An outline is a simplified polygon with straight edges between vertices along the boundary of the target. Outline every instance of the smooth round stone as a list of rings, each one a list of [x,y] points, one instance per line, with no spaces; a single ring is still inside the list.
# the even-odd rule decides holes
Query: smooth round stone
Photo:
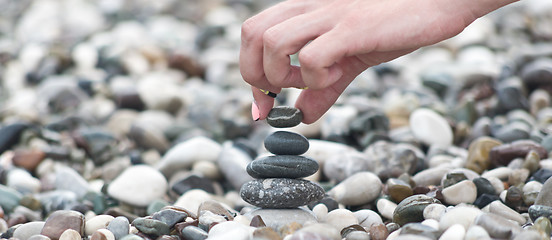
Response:
[[[75,193],[79,199],[80,198],[83,197],[90,189],[88,182],[76,171],[74,169],[67,167],[58,167],[56,170],[56,178],[55,185],[56,189],[61,190],[67,190]]]
[[[215,225],[209,230],[208,237],[210,239],[220,240],[227,239],[231,235],[232,239],[243,240],[249,239],[253,232],[254,232],[255,228],[243,225],[239,223],[232,221],[223,222]]]
[[[550,236],[552,231],[552,224],[549,218],[544,217],[540,217],[535,220],[533,227],[538,231],[545,234],[545,236]]]
[[[245,214],[244,216],[252,220],[257,215],[261,217],[266,226],[277,230],[289,223],[294,222],[298,223],[303,225],[309,222],[317,222],[315,215],[310,211],[303,208],[298,208],[294,209],[256,209],[252,211]]]
[[[374,172],[373,161],[363,153],[355,150],[356,151],[339,151],[329,157],[324,162],[322,170],[325,176],[331,181],[340,182],[358,172],[367,171]]]
[[[397,208],[397,204],[389,200],[384,198],[381,198],[377,200],[376,205],[378,211],[384,218],[389,219],[393,219],[393,214],[396,208]]]
[[[278,155],[300,155],[306,152],[309,148],[309,143],[308,139],[301,135],[293,132],[283,131],[276,131],[265,138],[264,145],[267,150],[272,153]]]
[[[346,239],[351,240],[370,240],[370,234],[364,231],[354,231],[346,235]]]
[[[328,195],[335,199],[339,203],[347,205],[359,205],[371,202],[377,198],[380,194],[382,187],[382,183],[378,176],[371,172],[360,172],[353,175],[341,182],[330,190],[328,193]]]
[[[181,233],[184,238],[184,239],[203,240],[207,238],[208,237],[208,233],[202,229],[198,227],[194,226],[187,226],[179,233]]]
[[[443,232],[443,233],[439,238],[439,240],[464,240],[464,237],[466,233],[466,229],[462,225],[458,224],[454,224]]]
[[[197,213],[197,211],[200,205],[204,202],[209,200],[213,200],[215,196],[204,191],[205,190],[197,189],[193,189],[188,191],[177,199],[173,206],[183,208],[193,213]]]
[[[214,194],[215,192],[215,187],[213,181],[209,179],[204,177],[198,176],[194,174],[177,181],[173,183],[170,187],[170,189],[176,193],[176,194],[181,195],[185,193],[187,191],[193,189],[201,189],[207,192]]]
[[[386,183],[386,185],[387,191],[389,195],[394,202],[400,202],[405,199],[405,198],[410,196],[413,195],[413,191],[410,185],[400,179],[390,178]]]
[[[491,237],[496,238],[509,238],[517,233],[517,232],[521,231],[521,227],[515,223],[508,220],[498,215],[490,213],[484,213],[475,218],[474,223],[484,228],[488,232]]]
[[[350,211],[346,209],[337,209],[330,211],[327,215],[325,221],[325,223],[330,225],[332,226],[339,231],[340,231],[344,228],[353,225],[358,224],[358,220],[354,214]]]
[[[466,234],[464,239],[467,240],[491,240],[491,238],[487,232],[483,227],[477,225],[473,225],[467,229]]]
[[[371,239],[374,240],[386,240],[389,235],[389,231],[385,224],[374,224],[368,228],[370,235]]]
[[[539,155],[541,159],[547,158],[548,154],[546,150],[540,145],[530,140],[519,140],[513,142],[509,144],[505,144],[498,146],[492,148],[489,154],[489,157],[492,163],[496,166],[504,166],[509,164],[513,159],[518,158],[525,158],[527,154],[531,151],[536,151]]]
[[[222,146],[218,143],[206,137],[198,136],[177,144],[168,150],[163,156],[161,160],[156,167],[161,172],[168,178],[177,171],[190,168],[195,162],[204,161],[216,162],[222,150]]]
[[[152,219],[158,220],[165,223],[166,224],[171,228],[177,223],[182,221],[186,219],[188,216],[185,212],[180,211],[176,211],[172,209],[165,209],[158,212],[157,212],[152,215]]]
[[[46,222],[38,221],[37,222],[33,222],[25,223],[16,228],[14,232],[13,233],[13,237],[19,239],[23,240],[27,240],[29,238],[34,235],[40,234],[43,227],[44,227],[45,223]]]
[[[423,236],[427,237],[431,239],[436,239],[439,235],[440,234],[439,230],[429,226],[419,223],[408,223],[401,227],[401,230],[400,235],[405,235],[410,234],[418,236]]]
[[[462,203],[472,203],[476,200],[477,196],[477,189],[474,183],[468,180],[465,180],[460,182],[446,188],[442,189],[442,194],[445,202],[452,205],[456,205]]]
[[[410,128],[414,136],[418,139],[424,143],[428,145],[441,145],[448,146],[452,144],[453,139],[453,135],[452,130],[445,118],[433,111],[429,109],[420,108],[411,113],[409,121],[410,121]]]
[[[109,195],[118,200],[135,206],[146,207],[155,200],[162,199],[166,192],[168,183],[164,176],[160,172],[153,168],[146,165],[136,165],[128,168],[115,179],[108,187],[107,191]]]
[[[521,232],[513,237],[512,240],[540,240],[548,238],[546,236],[546,235],[540,232],[532,230],[525,230]]]
[[[423,186],[436,185],[440,185],[441,180],[451,169],[447,167],[438,167],[434,168],[431,168],[423,170],[415,174],[412,178],[412,179],[416,184],[416,186]]]
[[[539,182],[543,183],[548,179],[552,177],[552,169],[546,169],[542,168],[533,173],[530,179],[530,180],[539,181]]]
[[[76,231],[72,229],[68,229],[62,233],[59,239],[60,240],[81,240],[82,238],[82,236]]]
[[[446,206],[442,204],[439,204],[435,203],[426,206],[423,211],[423,215],[424,219],[433,219],[439,221],[441,218],[446,212]]]
[[[471,142],[468,148],[468,156],[466,164],[466,168],[470,169],[480,174],[485,170],[488,169],[491,163],[489,158],[489,154],[492,148],[498,146],[502,144],[501,142],[495,139],[485,136],[478,138]]]
[[[113,216],[107,215],[98,215],[86,221],[85,228],[85,234],[87,235],[91,235],[99,229],[106,228],[109,224],[114,218]]]
[[[488,205],[489,207],[489,212],[505,218],[516,222],[520,225],[524,224],[526,223],[526,219],[520,214],[514,210],[504,204],[501,201],[497,200],[492,202]]]
[[[11,188],[16,190],[22,193],[36,193],[40,192],[41,184],[40,180],[32,176],[28,171],[18,168],[14,168],[9,171],[6,178],[6,185]]]
[[[91,236],[90,240],[115,240],[114,234],[108,230],[106,229],[98,229],[98,230],[94,232]]]
[[[246,169],[249,175],[255,178],[303,178],[311,175],[318,171],[319,166],[316,161],[304,156],[284,155],[278,155],[274,156],[269,156],[257,159],[248,164]]]
[[[552,207],[552,178],[549,178],[543,183],[542,188],[535,201],[536,206],[537,205],[541,205],[548,206]]]
[[[368,228],[374,224],[383,224],[383,221],[379,214],[378,214],[374,211],[367,209],[362,209],[364,210],[359,210],[354,212],[354,214],[358,221],[358,224],[363,227]]]
[[[437,199],[424,195],[417,194],[419,195],[414,195],[407,198],[400,202],[397,207],[393,213],[393,222],[394,222],[402,226],[407,223],[414,222],[420,222],[424,220],[423,213],[424,209],[429,205],[435,203],[441,203]]]
[[[146,218],[136,218],[132,223],[132,225],[136,227],[137,229],[146,234],[156,236],[166,235],[170,233],[170,229],[168,225],[158,220]]]
[[[47,219],[42,229],[40,234],[44,235],[52,239],[58,239],[64,231],[68,229],[72,229],[78,232],[82,237],[84,234],[85,222],[84,215],[78,212],[69,210],[61,210],[53,212]]]
[[[498,167],[484,172],[481,176],[481,177],[486,178],[497,178],[504,181],[507,180],[513,171],[513,169],[506,167]]]
[[[279,106],[272,108],[266,119],[268,124],[273,127],[278,128],[285,128],[292,127],[296,126],[300,124],[303,118],[302,112],[298,109],[293,107],[285,106]]]
[[[534,222],[537,218],[541,217],[545,217],[551,219],[552,219],[552,207],[548,206],[540,205],[536,205],[536,204],[529,207],[528,212],[530,217]]]
[[[458,206],[449,210],[440,218],[439,223],[441,230],[446,230],[451,226],[455,224],[461,224],[465,228],[469,228],[473,223],[476,217],[484,213],[479,209],[474,207]]]
[[[480,177],[476,178],[475,178],[471,181],[475,184],[477,191],[477,195],[478,197],[482,195],[482,194],[486,194],[495,195],[496,193],[495,189],[492,184],[488,179]]]
[[[310,224],[304,227],[297,232],[306,232],[316,234],[314,235],[318,237],[313,239],[318,239],[337,240],[342,239],[340,232],[336,229],[330,225],[322,223],[313,223],[315,224]]]
[[[127,218],[122,216],[119,216],[110,221],[106,228],[108,230],[112,232],[116,240],[118,240],[129,234],[130,227],[129,226],[129,222]]]
[[[243,185],[240,191],[240,194],[243,200],[253,205],[264,208],[293,208],[305,205],[314,201],[321,200],[324,196],[324,190],[318,185],[310,181],[299,179],[275,178],[269,178],[267,179],[261,179],[250,181]]]
[[[226,141],[222,146],[222,150],[219,156],[216,161],[221,171],[228,182],[230,182],[234,189],[240,189],[242,185],[249,181],[253,180],[253,178],[247,174],[246,169],[248,164],[253,160],[250,155],[241,149],[235,146],[231,141]]]
[[[3,185],[0,185],[0,206],[5,212],[10,213],[13,209],[19,205],[19,201],[23,196],[17,191],[11,188],[9,188]]]

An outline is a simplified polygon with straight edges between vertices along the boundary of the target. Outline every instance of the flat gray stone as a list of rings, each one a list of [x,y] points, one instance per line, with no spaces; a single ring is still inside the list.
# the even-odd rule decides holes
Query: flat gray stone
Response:
[[[302,122],[303,116],[302,112],[298,109],[293,107],[285,106],[279,106],[273,108],[269,113],[266,120],[269,125],[276,128],[285,128],[292,127],[296,126]]]
[[[319,166],[316,161],[304,156],[284,155],[277,155],[275,156],[268,156],[255,160],[248,164],[246,169],[249,175],[255,178],[300,178],[309,176],[313,174],[318,170]]]
[[[293,132],[283,131],[276,131],[265,138],[264,144],[265,148],[272,153],[278,155],[300,155],[304,153],[308,150],[309,146],[309,142],[307,138],[302,135]]]
[[[324,190],[318,185],[310,181],[299,179],[277,178],[269,178],[265,179],[259,179],[248,182],[243,185],[240,191],[240,194],[243,200],[253,205],[264,208],[282,209],[283,208],[294,208],[305,205],[323,198],[324,196]]]

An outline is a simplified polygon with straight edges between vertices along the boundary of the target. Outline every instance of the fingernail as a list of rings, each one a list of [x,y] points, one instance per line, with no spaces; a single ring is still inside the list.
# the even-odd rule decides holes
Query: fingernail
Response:
[[[304,90],[308,89],[308,87],[304,87],[300,88],[298,88],[296,89]]]
[[[258,106],[254,100],[252,103],[251,110],[252,118],[254,121],[258,121],[260,118],[260,111]]]

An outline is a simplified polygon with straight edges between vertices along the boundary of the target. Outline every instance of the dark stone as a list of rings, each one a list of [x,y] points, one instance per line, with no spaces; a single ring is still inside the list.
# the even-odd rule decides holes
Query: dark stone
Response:
[[[500,197],[496,195],[486,194],[488,193],[483,193],[474,201],[473,205],[478,206],[476,207],[482,208],[486,206],[492,202],[496,200],[500,200]]]
[[[202,229],[196,226],[186,226],[181,232],[181,234],[184,239],[195,240],[203,240],[207,238],[208,237],[208,233]]]
[[[10,149],[19,142],[20,137],[21,133],[29,127],[29,125],[28,124],[20,123],[14,123],[0,128],[0,154],[9,149]]]
[[[248,182],[243,185],[240,191],[240,194],[243,200],[253,205],[264,208],[282,209],[285,208],[294,208],[308,204],[312,202],[320,200],[324,197],[324,190],[318,185],[310,181],[299,179],[277,178],[269,178],[267,179],[259,179]]]
[[[389,120],[385,114],[380,111],[372,110],[361,114],[361,115],[353,119],[350,124],[350,129],[352,133],[357,134],[361,134],[370,132],[374,131],[381,132],[387,132],[389,129]]]
[[[524,158],[532,150],[536,151],[539,155],[542,160],[548,157],[547,151],[540,145],[530,140],[519,140],[509,144],[505,144],[497,146],[492,148],[489,154],[489,157],[492,163],[496,166],[505,166],[509,164],[513,159],[518,158]]]
[[[273,108],[269,113],[266,119],[268,124],[276,128],[285,128],[292,127],[296,126],[302,122],[303,116],[302,112],[298,109],[293,107],[285,106],[279,106]]]
[[[114,155],[117,151],[117,141],[115,137],[110,133],[99,130],[89,129],[81,130],[73,136],[77,145],[85,150],[87,154],[91,157],[95,164],[101,165],[113,159]]]
[[[318,170],[319,166],[316,161],[303,156],[287,155],[278,155],[274,156],[268,156],[253,161],[248,164],[246,169],[249,175],[255,178],[302,178],[314,174]]]
[[[324,196],[320,201],[317,201],[310,204],[309,205],[308,207],[312,210],[317,204],[323,204],[327,206],[328,212],[339,208],[339,203],[335,200],[332,198],[328,196]]]
[[[140,111],[144,110],[146,107],[145,103],[144,103],[139,94],[139,93],[133,91],[131,92],[125,93],[121,93],[117,94],[114,98],[115,103],[118,108],[127,109],[131,109],[135,110]]]
[[[185,212],[172,210],[173,209],[164,209],[152,215],[152,219],[158,220],[165,223],[166,224],[171,228],[176,224],[180,222],[185,220],[188,216]]]
[[[161,221],[153,219],[147,218],[137,218],[131,223],[141,232],[156,237],[168,234],[170,233],[170,227],[165,223]]]
[[[495,88],[496,90],[496,95],[498,99],[498,105],[497,109],[500,111],[497,113],[504,113],[516,109],[522,109],[527,110],[529,107],[528,99],[527,99],[523,90],[521,82],[514,78],[510,78],[500,82],[496,84]]]
[[[539,58],[535,60],[524,65],[521,71],[520,76],[523,81],[530,91],[538,88],[547,87],[549,88],[552,84],[552,59],[548,58]]]
[[[492,195],[496,195],[496,191],[493,186],[488,179],[480,177],[476,178],[475,178],[472,180],[475,185],[476,185],[477,191],[477,196],[479,197],[484,194]]]
[[[272,153],[278,155],[300,155],[306,152],[309,147],[309,143],[308,139],[301,135],[296,133],[284,131],[277,131],[267,136],[264,142],[265,148]]]
[[[171,186],[172,190],[179,195],[183,194],[189,190],[194,189],[201,189],[207,192],[212,193],[214,194],[215,192],[213,181],[207,178],[198,176],[196,175],[190,175],[190,176],[178,181]]]
[[[537,218],[541,217],[545,217],[551,220],[552,220],[552,207],[548,206],[540,205],[533,205],[529,207],[528,212],[530,217],[534,222]]]
[[[511,186],[507,191],[505,200],[505,204],[511,208],[516,209],[524,204],[523,196],[523,192],[520,188],[513,186]]]
[[[408,223],[415,222],[420,222],[424,220],[423,214],[423,210],[429,205],[435,203],[440,203],[440,201],[434,198],[424,195],[414,195],[405,199],[398,204],[393,214],[393,222],[394,222],[402,226]]]
[[[533,181],[531,180],[537,181],[544,184],[544,182],[552,176],[552,170],[543,168],[542,168],[533,173],[534,174],[530,177],[529,181]]]

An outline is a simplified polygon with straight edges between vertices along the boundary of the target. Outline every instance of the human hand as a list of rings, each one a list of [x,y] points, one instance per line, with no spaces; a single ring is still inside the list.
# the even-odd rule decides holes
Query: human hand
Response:
[[[316,121],[333,105],[339,96],[357,75],[369,67],[389,61],[427,45],[433,44],[456,35],[477,18],[514,0],[503,1],[491,0],[467,0],[463,1],[449,0],[288,0],[272,7],[245,21],[242,27],[242,42],[240,52],[240,70],[245,81],[252,85],[252,90],[258,112],[259,119],[265,119],[275,100],[258,89],[262,89],[277,93],[284,87],[309,88],[302,91],[295,105],[304,115],[303,122],[308,124]],[[289,56],[298,52],[299,66],[291,66]]]

